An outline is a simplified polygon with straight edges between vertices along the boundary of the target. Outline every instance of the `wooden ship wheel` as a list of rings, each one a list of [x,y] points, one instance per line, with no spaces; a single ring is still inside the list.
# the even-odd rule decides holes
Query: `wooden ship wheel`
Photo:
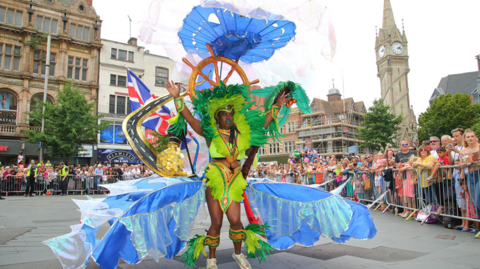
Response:
[[[197,81],[199,77],[203,78],[203,81],[207,81],[212,87],[219,85],[221,80],[226,86],[228,81],[235,72],[241,79],[244,85],[248,86],[259,83],[258,79],[252,80],[254,81],[249,81],[247,76],[243,70],[238,64],[238,60],[234,61],[228,58],[221,56],[215,56],[210,44],[206,44],[207,48],[212,56],[206,58],[201,61],[195,66],[191,63],[185,58],[183,58],[183,62],[192,68],[192,72],[189,79],[188,88],[189,94],[192,98],[196,96],[195,89],[199,82]],[[219,65],[220,63],[223,67],[223,64],[229,65],[231,69],[222,81],[221,77]],[[205,74],[201,71],[210,64],[213,64],[214,68],[214,76],[211,80],[208,75],[209,74]]]

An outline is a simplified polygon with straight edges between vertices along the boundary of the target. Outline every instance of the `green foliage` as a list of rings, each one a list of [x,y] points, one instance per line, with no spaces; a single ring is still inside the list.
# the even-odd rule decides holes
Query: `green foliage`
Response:
[[[38,46],[47,40],[47,35],[45,34],[38,34],[31,36],[30,40],[26,42],[26,45],[30,47],[31,49],[36,50]]]
[[[73,86],[71,83],[67,83],[62,89],[59,89],[55,104],[45,103],[45,113],[42,113],[43,100],[38,100],[39,105],[32,107],[31,111],[27,113],[30,122],[37,126],[41,126],[43,116],[45,120],[44,132],[33,130],[26,130],[27,137],[26,141],[32,143],[42,143],[42,147],[51,153],[50,155],[61,156],[64,162],[68,162],[72,156],[77,156],[81,148],[81,144],[88,144],[92,145],[97,144],[97,137],[100,132],[108,127],[110,122],[97,123],[103,115],[93,115],[96,102],[87,103],[84,93],[78,88]]]
[[[451,135],[451,130],[458,128],[463,128],[465,129],[473,127],[475,124],[480,122],[480,104],[472,105],[471,100],[469,95],[464,93],[460,94],[456,93],[453,97],[451,94],[441,95],[435,99],[428,109],[423,113],[420,114],[418,122],[419,128],[420,126],[418,133],[419,141],[428,140],[432,136]]]
[[[161,135],[160,133],[153,131],[148,133],[158,139],[152,144],[152,145],[158,153],[162,152],[163,150],[167,149],[168,141],[168,136],[166,135]]]
[[[404,119],[400,116],[396,116],[395,114],[389,113],[389,106],[385,106],[382,99],[374,100],[374,105],[368,109],[368,112],[363,115],[364,121],[360,125],[358,139],[366,141],[359,145],[360,150],[361,149],[369,147],[376,151],[381,149],[383,150],[388,144],[394,144],[394,140],[397,132],[400,128],[398,126]]]

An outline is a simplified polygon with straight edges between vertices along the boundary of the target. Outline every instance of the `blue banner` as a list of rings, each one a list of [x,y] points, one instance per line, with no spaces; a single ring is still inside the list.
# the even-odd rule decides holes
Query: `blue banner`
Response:
[[[102,163],[106,162],[110,162],[116,164],[128,163],[131,164],[139,164],[143,163],[141,161],[133,150],[123,150],[103,149],[98,149],[98,157],[97,159]]]

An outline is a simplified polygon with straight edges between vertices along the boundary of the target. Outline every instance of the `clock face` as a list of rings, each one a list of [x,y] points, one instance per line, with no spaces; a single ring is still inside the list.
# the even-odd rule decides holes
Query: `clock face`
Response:
[[[378,53],[379,58],[382,58],[385,54],[385,48],[383,45],[379,48]]]
[[[396,42],[392,45],[392,50],[395,54],[399,54],[403,53],[403,47],[400,43]]]

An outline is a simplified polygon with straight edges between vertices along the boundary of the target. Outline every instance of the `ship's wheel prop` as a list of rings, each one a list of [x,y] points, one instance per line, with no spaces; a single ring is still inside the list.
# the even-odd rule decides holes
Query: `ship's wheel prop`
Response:
[[[259,80],[257,79],[250,81],[244,71],[238,63],[239,60],[234,61],[228,58],[220,56],[215,56],[210,44],[206,44],[206,46],[212,56],[206,58],[201,61],[195,66],[191,63],[185,58],[183,58],[183,62],[192,68],[192,72],[190,76],[188,86],[189,94],[192,98],[196,97],[196,93],[195,89],[200,83],[198,81],[200,77],[204,80],[200,82],[207,82],[213,87],[220,85],[220,80],[227,86],[229,80],[235,72],[239,76],[242,81],[244,85],[250,86],[259,83]],[[208,75],[209,74],[204,74],[202,70],[210,64],[213,64],[214,73],[211,80]],[[221,74],[220,72],[223,65],[228,65],[230,69],[225,78],[221,79]]]

